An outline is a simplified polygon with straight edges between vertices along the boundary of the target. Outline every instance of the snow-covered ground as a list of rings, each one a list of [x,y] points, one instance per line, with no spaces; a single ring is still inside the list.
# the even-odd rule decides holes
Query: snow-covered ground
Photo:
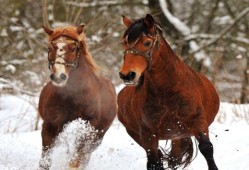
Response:
[[[41,153],[41,130],[34,131],[36,123],[36,118],[37,114],[36,107],[37,98],[27,98],[27,96],[21,96],[1,95],[0,100],[0,170],[33,170],[37,169]],[[214,122],[210,127],[210,134],[211,140],[214,146],[214,154],[216,162],[220,170],[244,170],[249,168],[249,125],[246,119],[249,120],[249,105],[235,105],[227,103],[221,103],[219,114]],[[92,153],[91,158],[86,170],[146,170],[146,156],[144,150],[133,141],[127,134],[124,128],[117,119],[116,119],[104,138],[100,146]],[[196,158],[186,170],[204,170],[208,168],[202,155],[199,152]],[[53,155],[54,164],[52,169],[56,170],[65,169],[60,165],[64,166],[62,160],[66,157],[61,154]]]

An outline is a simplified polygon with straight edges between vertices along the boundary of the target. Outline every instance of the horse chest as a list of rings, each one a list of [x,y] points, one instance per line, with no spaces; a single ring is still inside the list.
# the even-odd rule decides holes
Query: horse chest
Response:
[[[46,120],[52,123],[57,124],[64,124],[73,120],[78,119],[76,118],[81,118],[85,120],[89,120],[92,115],[94,111],[90,109],[87,105],[84,104],[87,103],[83,101],[81,102],[75,102],[73,98],[60,98],[58,96],[56,101],[54,98],[51,98],[48,102],[46,107],[44,120]]]
[[[157,104],[153,103],[155,104],[148,104],[148,105],[144,107],[144,111],[142,117],[143,122],[150,128],[153,133],[157,134],[158,137],[162,139],[172,139],[182,137],[189,136],[190,134],[187,124],[186,124],[183,116],[182,113],[178,112],[180,110],[170,108],[166,105]]]

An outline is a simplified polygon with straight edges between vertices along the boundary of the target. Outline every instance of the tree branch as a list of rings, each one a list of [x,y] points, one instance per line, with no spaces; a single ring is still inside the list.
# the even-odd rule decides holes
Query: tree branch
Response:
[[[186,41],[190,41],[200,39],[215,39],[219,37],[221,35],[213,34],[191,34],[183,39]],[[227,35],[226,35],[221,38],[227,39],[241,43],[246,44],[244,45],[249,45],[249,39],[242,37],[235,37]]]
[[[107,5],[119,5],[123,3],[118,2],[115,0],[111,1],[95,1],[87,3],[85,2],[79,3],[71,1],[65,3],[68,5],[80,7],[93,7]]]
[[[207,21],[207,23],[204,28],[205,28],[204,32],[208,33],[210,31],[212,24],[211,23],[215,16],[216,11],[217,11],[220,0],[214,0],[216,1],[211,4],[211,9],[209,14],[207,18],[208,18]]]
[[[215,43],[219,40],[233,28],[239,21],[249,13],[249,7],[245,9],[240,13],[239,13],[231,25],[227,26],[225,29],[220,32],[219,36],[211,40],[207,43],[196,50],[191,52],[191,54],[194,54],[211,45]]]
[[[47,13],[47,0],[42,0],[42,10],[43,22],[43,26],[48,27],[49,27],[49,25]]]
[[[8,87],[9,88],[15,92],[13,93],[16,93],[19,94],[17,93],[24,94],[31,96],[36,96],[36,94],[29,91],[24,90],[20,88],[12,82],[9,80],[5,80],[7,79],[0,78],[0,82],[7,85]]]

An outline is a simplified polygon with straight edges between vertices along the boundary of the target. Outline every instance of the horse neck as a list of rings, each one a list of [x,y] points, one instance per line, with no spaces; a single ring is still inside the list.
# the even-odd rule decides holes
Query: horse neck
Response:
[[[170,90],[172,90],[178,81],[177,81],[179,69],[178,68],[182,66],[182,62],[179,57],[175,54],[169,45],[163,37],[161,37],[160,40],[160,45],[157,52],[154,54],[156,55],[152,57],[152,63],[151,68],[150,70],[146,70],[144,74],[144,86],[147,90],[152,91],[158,94],[161,94]]]

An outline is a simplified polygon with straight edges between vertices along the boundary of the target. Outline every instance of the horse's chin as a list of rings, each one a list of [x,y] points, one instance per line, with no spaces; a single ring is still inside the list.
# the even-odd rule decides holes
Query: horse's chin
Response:
[[[135,82],[131,81],[124,81],[124,84],[127,86],[135,86],[137,84]]]
[[[59,87],[65,87],[67,82],[68,81],[62,81],[58,82],[54,81],[51,81],[54,86]]]
[[[136,79],[132,81],[129,81],[125,80],[124,83],[126,86],[140,86],[141,85],[143,81],[143,77],[142,76],[138,79]]]

